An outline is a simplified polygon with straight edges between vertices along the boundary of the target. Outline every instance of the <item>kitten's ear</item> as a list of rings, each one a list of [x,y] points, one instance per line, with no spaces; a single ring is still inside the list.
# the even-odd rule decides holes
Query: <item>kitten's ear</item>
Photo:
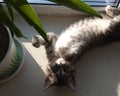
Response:
[[[73,79],[69,81],[67,85],[67,86],[73,90],[74,91],[75,91],[75,87],[76,89],[75,84],[75,79]]]
[[[44,83],[44,90],[46,90],[50,87],[54,85],[53,84],[47,76]]]

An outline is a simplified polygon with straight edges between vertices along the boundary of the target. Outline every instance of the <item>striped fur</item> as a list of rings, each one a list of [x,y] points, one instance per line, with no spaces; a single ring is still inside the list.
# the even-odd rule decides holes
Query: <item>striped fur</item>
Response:
[[[75,85],[75,79],[74,75],[75,71],[75,64],[79,58],[82,53],[91,48],[97,46],[110,43],[114,41],[120,40],[120,15],[117,14],[120,13],[120,11],[117,9],[113,9],[112,7],[108,6],[106,8],[106,13],[112,17],[114,17],[114,18],[110,20],[95,18],[85,18],[84,20],[80,20],[80,21],[73,24],[69,27],[57,38],[57,36],[53,33],[48,33],[48,37],[50,42],[51,42],[51,46],[46,43],[42,37],[34,36],[32,42],[33,46],[38,47],[41,45],[44,45],[46,49],[47,57],[48,55],[49,63],[47,69],[47,77],[45,81],[45,88],[47,88],[52,85],[56,85],[54,84],[61,86],[66,85],[74,89]]]

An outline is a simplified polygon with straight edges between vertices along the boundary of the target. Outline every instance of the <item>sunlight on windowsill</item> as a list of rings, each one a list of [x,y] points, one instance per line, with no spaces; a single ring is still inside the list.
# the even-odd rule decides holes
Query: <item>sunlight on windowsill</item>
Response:
[[[33,43],[28,42],[30,43],[26,42],[28,43],[24,42],[23,43],[23,44],[25,48],[32,56],[39,66],[40,66],[44,73],[45,73],[45,69],[47,65],[48,61],[46,57],[45,50],[43,46],[41,46],[38,48],[33,47],[32,44]],[[40,59],[40,57],[41,57],[41,58]],[[44,61],[44,62],[43,63],[43,61]]]

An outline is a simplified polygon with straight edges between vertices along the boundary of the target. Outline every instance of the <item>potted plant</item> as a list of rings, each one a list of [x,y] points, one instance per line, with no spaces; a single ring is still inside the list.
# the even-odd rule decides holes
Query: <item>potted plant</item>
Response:
[[[0,83],[2,83],[9,80],[16,75],[16,74],[21,68],[23,64],[24,58],[24,50],[20,42],[15,38],[13,38],[8,28],[1,23],[0,24],[0,55],[1,53],[0,58]]]
[[[32,7],[27,1],[28,0],[3,0],[5,5],[6,5],[8,9],[8,13],[4,8],[3,5],[0,3],[0,38],[0,83],[4,82],[10,79],[14,76],[15,76],[18,71],[19,71],[22,66],[24,59],[24,53],[23,48],[21,44],[15,37],[21,37],[26,38],[16,25],[14,23],[14,17],[13,13],[12,8],[16,9],[16,11],[20,13],[20,14],[30,25],[34,27],[41,36],[49,43],[46,33],[43,26],[42,25],[39,19],[39,18]],[[84,11],[92,15],[94,15],[100,17],[101,17],[96,11],[82,1],[76,0],[48,0],[50,1],[61,4],[70,8],[80,11]],[[8,15],[9,12],[9,17]]]

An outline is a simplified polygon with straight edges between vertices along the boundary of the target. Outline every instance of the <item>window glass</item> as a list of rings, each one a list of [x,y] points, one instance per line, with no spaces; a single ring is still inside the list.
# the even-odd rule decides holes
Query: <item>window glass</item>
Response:
[[[83,0],[83,1],[92,6],[107,6],[105,5],[117,6],[119,2],[119,0]],[[35,4],[48,4],[46,5],[52,4],[56,4],[47,0],[26,0],[30,3]],[[1,3],[3,0],[0,0]]]
[[[117,6],[119,1],[120,0],[83,0],[83,1],[92,6],[107,6],[105,5]],[[44,4],[56,4],[54,3],[53,3],[47,0],[27,0],[31,3],[39,4],[37,3]]]
[[[93,6],[107,6],[105,5],[117,6],[119,2],[119,0],[82,0],[84,1],[90,5]]]

